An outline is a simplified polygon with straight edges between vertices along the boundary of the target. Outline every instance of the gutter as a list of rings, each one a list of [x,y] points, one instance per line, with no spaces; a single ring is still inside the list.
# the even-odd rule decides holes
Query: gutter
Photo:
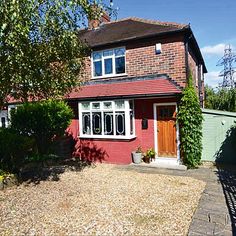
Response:
[[[188,48],[190,44],[191,44],[193,48],[196,52],[199,57],[198,59],[202,65],[203,67],[203,72],[206,73],[208,72],[203,58],[202,54],[195,37],[190,27],[190,25],[188,29],[190,31],[188,32],[187,33],[185,37],[185,43],[187,47],[187,48],[184,49],[187,50],[188,53]],[[188,60],[188,55],[187,58]]]
[[[154,97],[152,98],[163,97],[175,97],[181,94],[181,92],[179,93],[173,93],[155,94],[151,94],[133,95],[122,95],[110,96],[92,97],[74,98],[66,98],[63,100],[68,101],[82,101],[103,100],[117,99],[126,98],[131,98],[135,99],[140,98],[147,98]]]

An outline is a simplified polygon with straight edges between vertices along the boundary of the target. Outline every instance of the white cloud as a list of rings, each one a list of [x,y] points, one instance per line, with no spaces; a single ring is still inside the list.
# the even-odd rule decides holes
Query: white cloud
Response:
[[[212,45],[208,46],[204,46],[206,47],[201,48],[201,52],[206,55],[214,55],[223,56],[225,47],[228,45],[221,43],[216,45],[210,46]]]
[[[219,77],[219,75],[220,71],[210,71],[212,72],[207,72],[209,73],[205,74],[205,84],[207,84],[212,87],[214,88],[219,86],[219,83],[222,83],[223,78],[221,77]]]

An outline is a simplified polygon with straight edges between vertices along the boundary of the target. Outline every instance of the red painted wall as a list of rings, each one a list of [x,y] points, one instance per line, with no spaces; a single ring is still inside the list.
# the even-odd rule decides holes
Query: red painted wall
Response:
[[[145,151],[149,148],[154,148],[154,123],[153,104],[163,102],[173,102],[177,99],[172,99],[139,99],[135,100],[135,130],[136,138],[131,140],[94,139],[78,139],[79,129],[79,123],[76,115],[67,131],[73,135],[73,137],[76,141],[74,156],[91,161],[96,162],[104,162],[120,164],[128,164],[132,162],[131,153],[132,151],[136,150],[138,146],[142,147],[143,151]],[[143,118],[148,118],[148,129],[142,131],[141,122]]]

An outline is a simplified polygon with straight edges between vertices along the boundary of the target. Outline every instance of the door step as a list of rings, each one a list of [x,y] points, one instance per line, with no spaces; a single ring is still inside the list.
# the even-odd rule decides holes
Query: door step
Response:
[[[162,162],[156,163],[158,162],[154,162],[150,163],[146,164],[148,163],[133,164],[135,163],[131,164],[132,165],[145,167],[154,168],[159,168],[168,169],[179,170],[186,171],[187,169],[188,168],[184,165],[176,163],[174,164],[175,163]]]

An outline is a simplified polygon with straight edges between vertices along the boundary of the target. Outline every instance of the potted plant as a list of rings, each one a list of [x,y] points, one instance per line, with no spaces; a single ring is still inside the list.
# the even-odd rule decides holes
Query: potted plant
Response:
[[[137,151],[133,151],[132,154],[133,162],[136,164],[140,164],[142,160],[142,149],[140,145],[136,150]]]
[[[151,160],[155,158],[155,152],[153,148],[149,148],[146,152],[143,158],[143,161],[146,163],[150,163]]]

